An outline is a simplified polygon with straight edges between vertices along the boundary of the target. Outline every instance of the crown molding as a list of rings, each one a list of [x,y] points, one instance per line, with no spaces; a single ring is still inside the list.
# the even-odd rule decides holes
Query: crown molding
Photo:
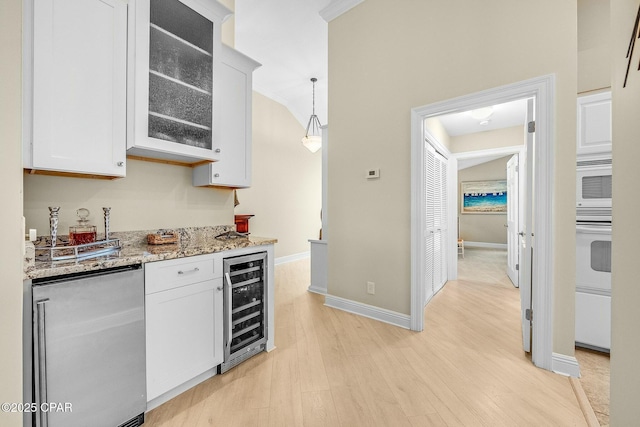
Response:
[[[327,22],[329,22],[340,16],[356,6],[363,2],[365,0],[334,0],[327,6],[319,11],[320,16]]]

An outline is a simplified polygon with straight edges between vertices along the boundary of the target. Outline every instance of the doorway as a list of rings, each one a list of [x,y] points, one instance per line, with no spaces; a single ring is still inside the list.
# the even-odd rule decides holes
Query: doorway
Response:
[[[469,187],[480,180],[480,184],[496,182],[506,184],[506,202],[495,207],[490,204],[482,211],[478,213],[464,211],[462,205],[468,199],[474,200],[473,194],[457,194],[460,206],[456,212],[459,229],[459,238],[465,242],[465,247],[472,247],[498,249],[506,249],[508,255],[506,268],[508,276],[515,287],[519,286],[519,246],[524,200],[519,194],[524,194],[523,186],[526,181],[526,169],[520,165],[524,166],[526,139],[522,132],[525,121],[524,115],[520,123],[512,127],[493,132],[488,132],[484,139],[496,137],[506,139],[517,145],[463,152],[453,154],[458,164],[458,188],[473,189]],[[505,199],[497,199],[503,203]],[[473,135],[468,136],[473,140]]]
[[[531,181],[535,190],[530,192],[535,201],[528,224],[536,223],[535,245],[531,245],[532,237],[530,230],[524,233],[531,249],[533,278],[532,285],[532,307],[536,314],[531,321],[535,332],[532,339],[532,360],[535,365],[550,370],[552,362],[552,322],[551,313],[553,294],[552,262],[553,258],[551,236],[552,217],[551,213],[553,172],[553,135],[551,121],[553,114],[553,91],[555,76],[549,75],[468,95],[412,109],[412,203],[411,262],[412,267],[411,300],[411,329],[417,331],[424,330],[424,294],[425,290],[424,259],[424,221],[425,215],[424,170],[425,130],[423,125],[427,119],[447,113],[466,111],[528,97],[535,99],[535,126],[536,144],[530,144],[531,158],[536,158],[537,162],[531,166],[528,175],[535,177]],[[447,244],[447,267],[449,279],[454,279],[457,274],[457,238],[454,233],[450,233]],[[457,194],[457,178],[448,180],[448,194]],[[449,197],[449,211],[456,211],[457,198]],[[457,170],[457,159],[449,158],[449,170]],[[448,227],[451,231],[458,228],[450,215]]]

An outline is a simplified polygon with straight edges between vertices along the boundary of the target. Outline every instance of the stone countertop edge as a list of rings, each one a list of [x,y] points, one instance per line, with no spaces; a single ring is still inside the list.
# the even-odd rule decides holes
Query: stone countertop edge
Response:
[[[108,255],[82,260],[56,261],[36,261],[35,256],[35,247],[34,242],[25,241],[24,274],[24,280],[43,278],[82,272],[92,271],[122,266],[208,254],[248,247],[267,245],[277,243],[277,239],[251,236],[246,239],[219,240],[214,237],[225,232],[235,230],[235,226],[216,226],[212,227],[199,227],[121,232],[110,232],[110,238],[120,238],[121,249],[117,252]],[[173,232],[178,234],[179,238],[177,244],[157,245],[147,245],[146,234],[164,233]],[[40,237],[36,243],[45,238]],[[99,240],[105,237],[98,235]]]

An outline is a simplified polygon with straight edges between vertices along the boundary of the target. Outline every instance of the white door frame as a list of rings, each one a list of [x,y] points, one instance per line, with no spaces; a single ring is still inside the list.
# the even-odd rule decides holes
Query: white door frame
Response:
[[[445,114],[465,111],[486,106],[499,104],[523,98],[535,97],[536,136],[535,153],[536,162],[535,169],[534,219],[536,226],[536,244],[534,248],[533,281],[532,285],[533,327],[532,361],[537,366],[548,370],[552,369],[553,281],[552,209],[554,170],[554,121],[555,75],[551,74],[415,108],[411,110],[411,303],[411,330],[422,331],[424,327],[424,277],[422,265],[424,257],[424,248],[422,243],[424,210],[423,166],[424,152],[424,119]],[[453,265],[457,265],[457,250],[450,250],[449,274]],[[456,241],[452,237],[450,243],[452,248]],[[450,223],[449,228],[453,230],[456,226]],[[451,167],[456,166],[457,161],[453,160]],[[450,194],[457,190],[450,188]]]

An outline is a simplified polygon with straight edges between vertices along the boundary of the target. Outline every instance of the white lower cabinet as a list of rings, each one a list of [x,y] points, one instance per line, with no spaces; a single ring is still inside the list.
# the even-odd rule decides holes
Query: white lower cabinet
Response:
[[[204,255],[175,260],[154,262],[145,265],[146,311],[146,339],[147,401],[149,402],[177,388],[222,363],[223,359],[223,303],[222,280],[217,255]]]

